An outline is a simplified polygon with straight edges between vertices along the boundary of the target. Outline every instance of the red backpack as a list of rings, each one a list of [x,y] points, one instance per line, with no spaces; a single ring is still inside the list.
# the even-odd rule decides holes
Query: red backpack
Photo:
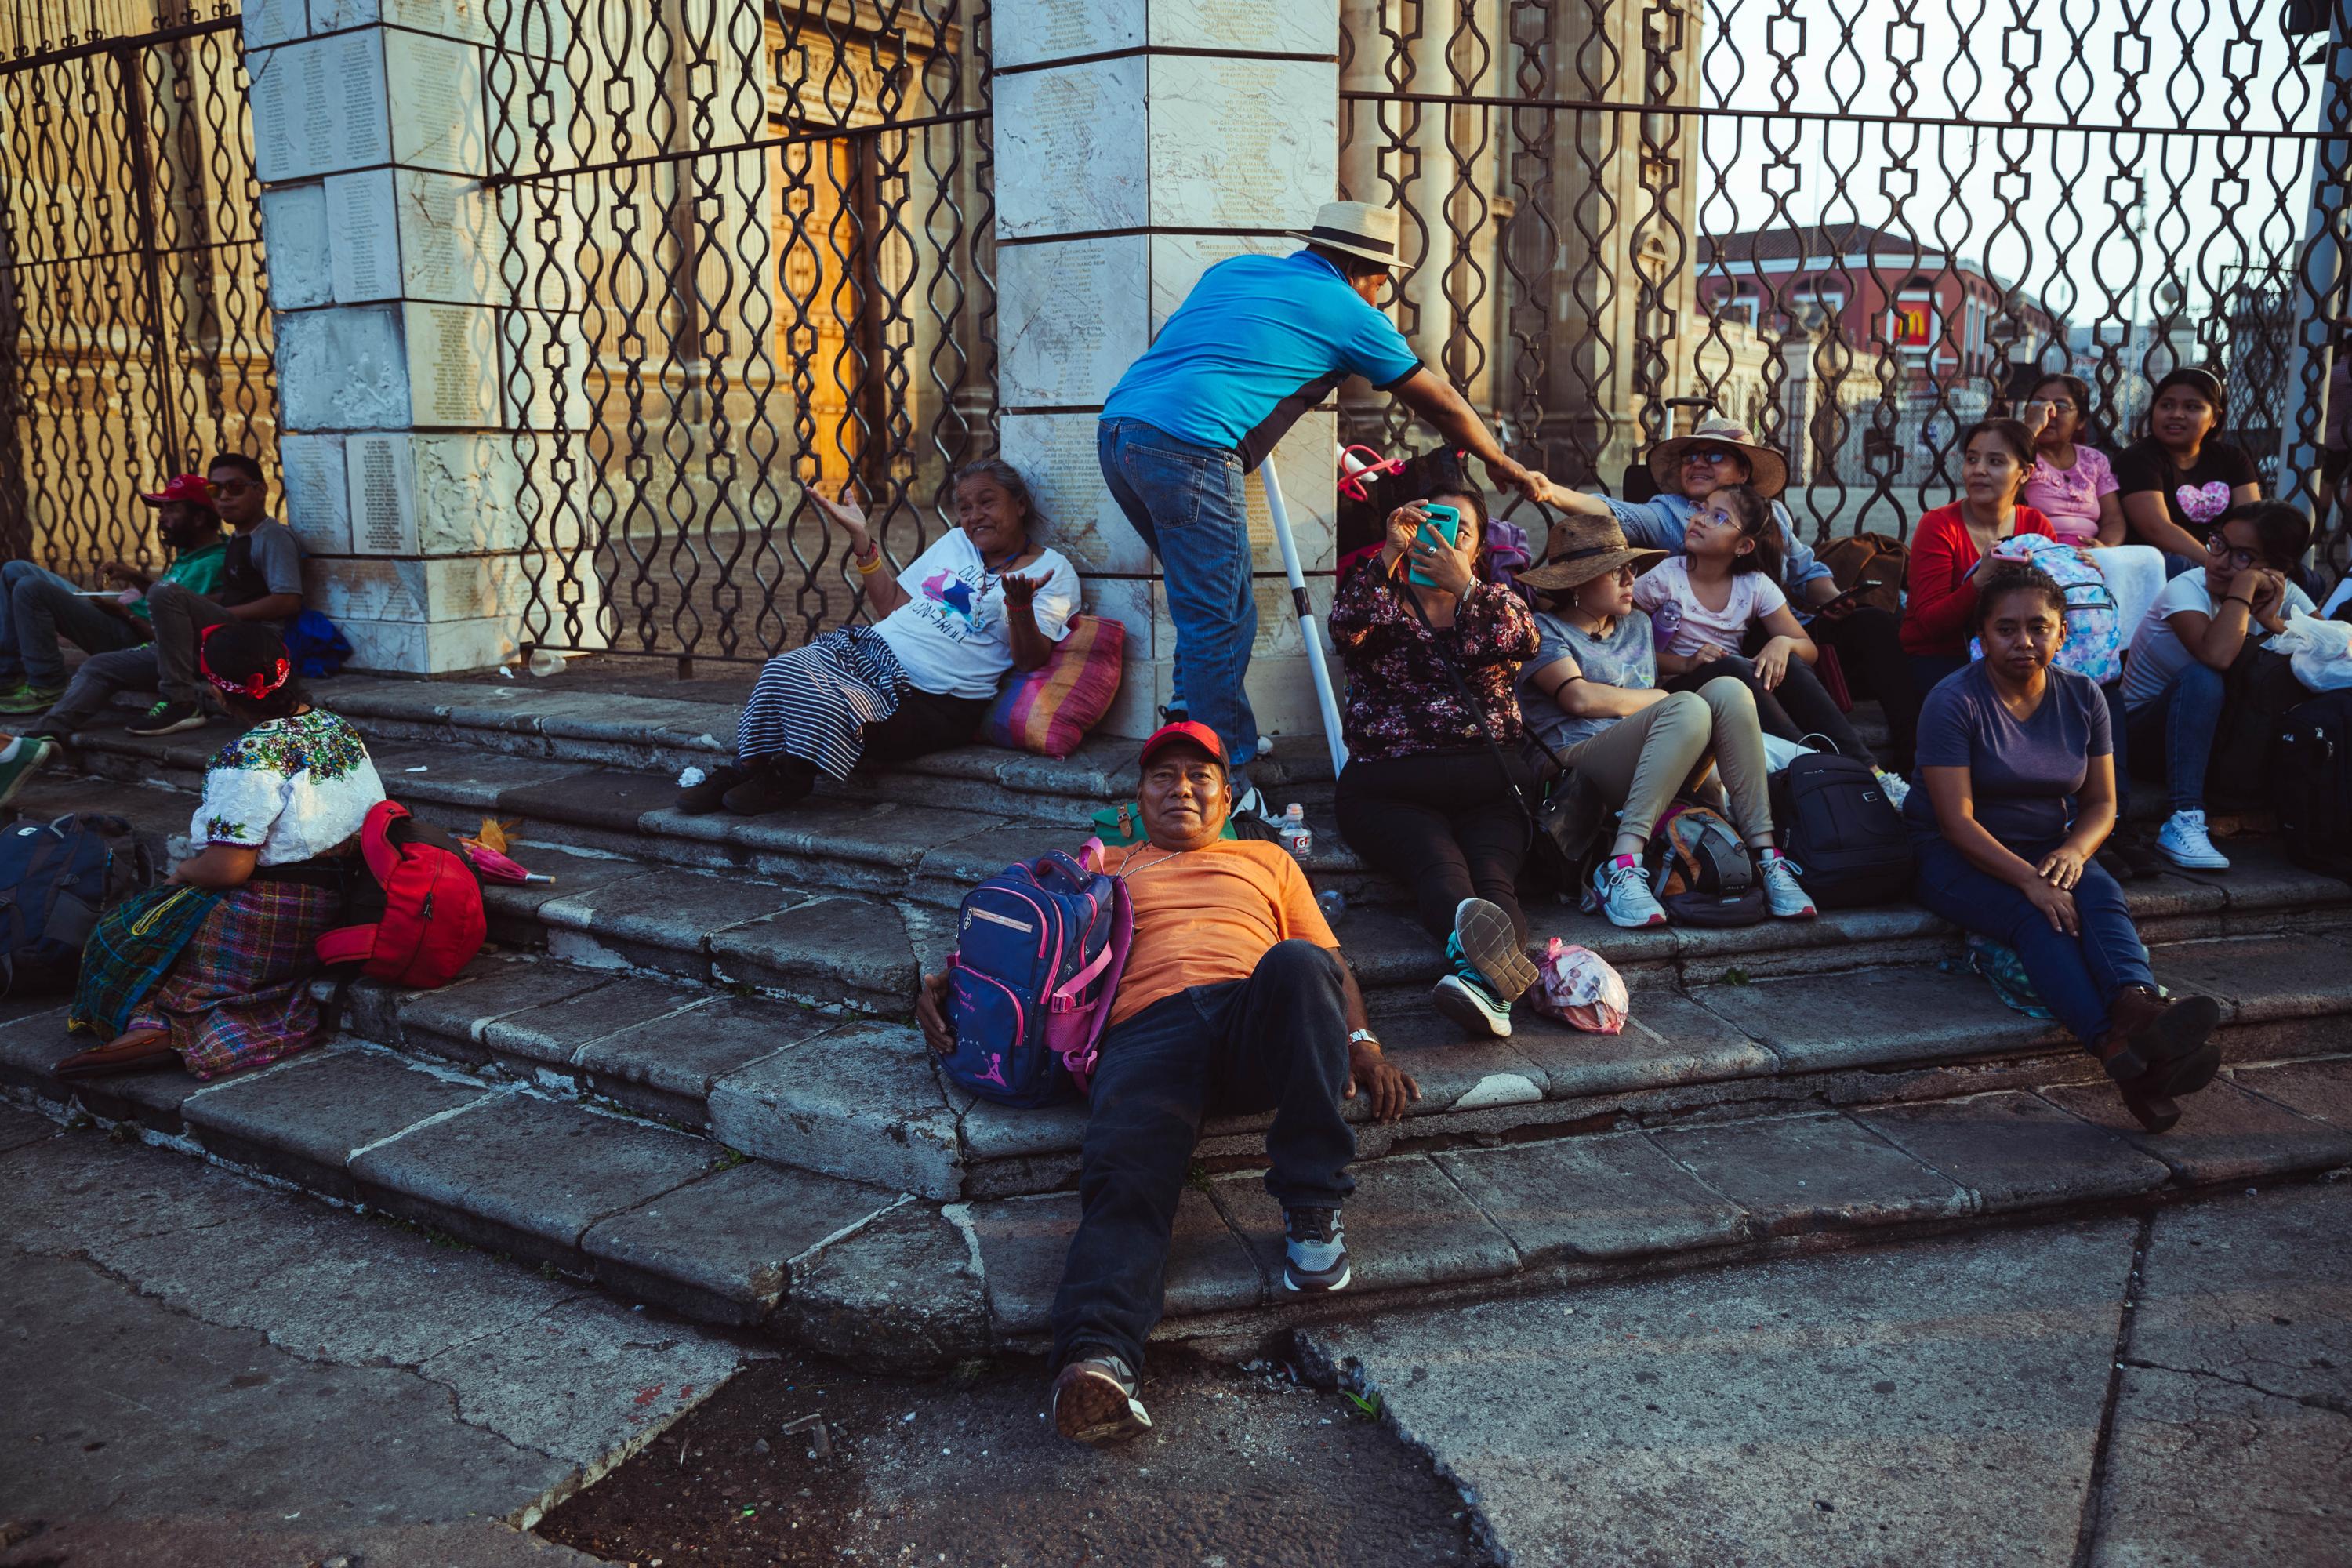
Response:
[[[380,890],[382,910],[375,910],[375,895],[362,886],[351,900],[358,912],[379,914],[374,921],[331,930],[318,939],[314,949],[322,964],[358,964],[360,973],[406,988],[435,989],[453,980],[481,948],[486,937],[486,919],[478,879],[472,867],[440,831],[417,822],[404,806],[386,799],[370,808],[361,832],[362,856]]]

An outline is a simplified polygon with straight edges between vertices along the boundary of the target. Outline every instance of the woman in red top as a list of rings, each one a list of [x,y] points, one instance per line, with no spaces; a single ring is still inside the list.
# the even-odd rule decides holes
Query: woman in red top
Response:
[[[1916,688],[1924,693],[1967,664],[1969,624],[1976,601],[1975,573],[1979,564],[2001,541],[2017,534],[2053,535],[2052,525],[2040,510],[2016,503],[2019,491],[2034,470],[2033,439],[2020,421],[2004,418],[1981,421],[1963,434],[1963,500],[1923,514],[1912,538],[1900,640],[1911,658]]]

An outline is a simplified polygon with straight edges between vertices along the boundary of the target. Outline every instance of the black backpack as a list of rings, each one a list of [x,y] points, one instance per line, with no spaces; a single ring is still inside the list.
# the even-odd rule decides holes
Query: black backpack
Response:
[[[24,819],[0,832],[0,995],[70,989],[77,979],[83,949],[102,910],[118,900],[151,886],[154,864],[125,819],[92,814],[62,816],[46,824]]]
[[[1784,852],[1800,869],[1804,889],[1820,909],[1838,909],[1898,901],[1909,895],[1914,854],[1904,824],[1867,764],[1834,752],[1808,751],[1769,778],[1769,804]]]
[[[2288,854],[2297,865],[2352,881],[2352,691],[2335,691],[2315,697],[2288,710],[2282,717],[2271,767],[2272,798]]]

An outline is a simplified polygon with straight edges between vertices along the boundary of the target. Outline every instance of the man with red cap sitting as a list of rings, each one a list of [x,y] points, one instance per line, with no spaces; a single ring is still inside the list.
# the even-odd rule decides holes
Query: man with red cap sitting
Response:
[[[1090,1114],[1082,1151],[1080,1220],[1052,1312],[1055,1344],[1054,1421],[1064,1436],[1094,1444],[1130,1436],[1151,1426],[1136,1392],[1145,1341],[1159,1319],[1172,1226],[1204,1113],[1272,1112],[1265,1186],[1286,1214],[1285,1288],[1300,1292],[1339,1290],[1350,1278],[1339,1219],[1356,1146],[1341,1101],[1365,1092],[1377,1121],[1395,1121],[1420,1093],[1412,1079],[1387,1061],[1369,1027],[1359,988],[1294,857],[1279,844],[1223,837],[1234,795],[1223,742],[1203,724],[1178,721],[1154,733],[1142,747],[1139,799],[1146,840],[1106,852],[1106,869],[1125,881],[1135,910],[1133,941],[1090,1087]],[[917,1014],[932,1049],[952,1050],[944,972],[925,977]]]

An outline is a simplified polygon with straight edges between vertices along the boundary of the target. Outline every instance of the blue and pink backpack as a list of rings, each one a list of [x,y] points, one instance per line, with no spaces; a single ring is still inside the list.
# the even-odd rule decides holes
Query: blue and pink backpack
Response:
[[[1058,852],[1011,868],[974,888],[960,906],[957,949],[949,959],[949,1015],[957,1046],[940,1066],[952,1083],[982,1098],[1014,1108],[1040,1108],[1086,1090],[1132,939],[1133,911],[1123,882],[1099,870],[1102,841],[1089,838],[1076,858]]]

